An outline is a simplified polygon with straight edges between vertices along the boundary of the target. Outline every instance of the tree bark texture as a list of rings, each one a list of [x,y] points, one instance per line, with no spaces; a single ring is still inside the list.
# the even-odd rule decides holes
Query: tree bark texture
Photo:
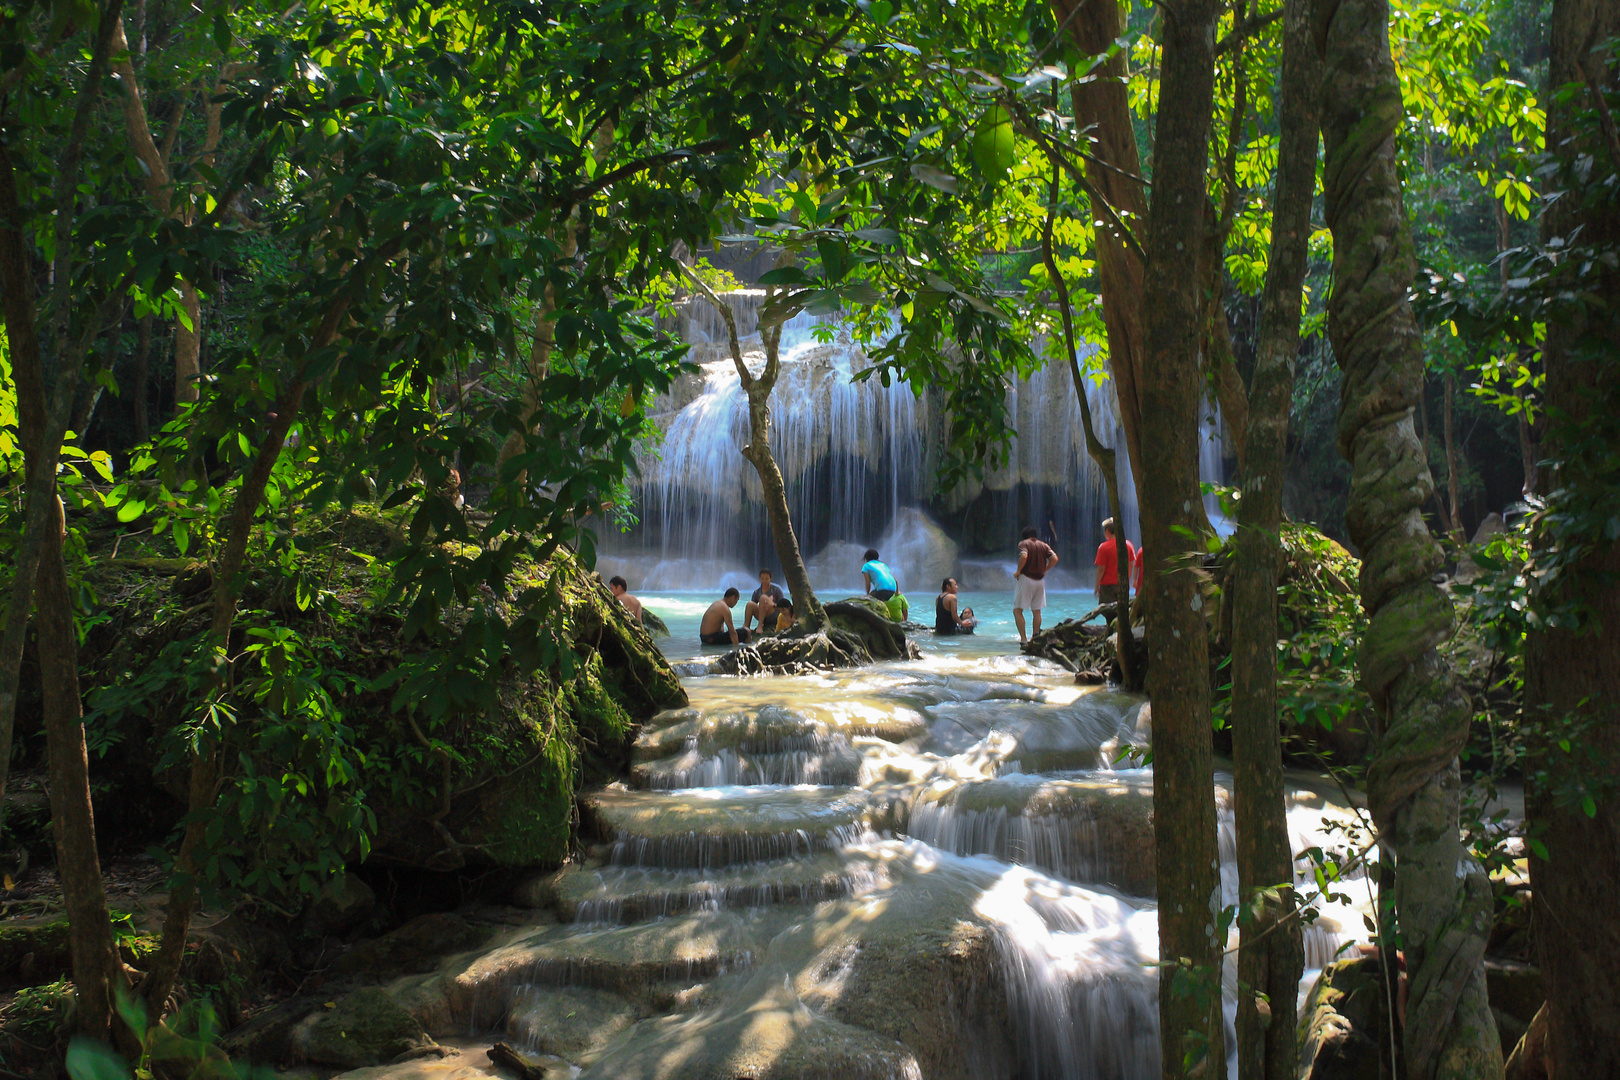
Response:
[[[1204,315],[1201,258],[1207,221],[1205,180],[1213,106],[1215,28],[1220,7],[1212,0],[1184,0],[1164,22],[1162,81],[1155,128],[1155,181],[1148,217],[1144,312],[1146,336],[1145,368],[1154,376],[1141,384],[1142,434],[1141,508],[1148,652],[1147,691],[1153,703],[1154,824],[1159,898],[1161,1048],[1165,1078],[1219,1074],[1226,1062],[1220,991],[1223,943],[1217,932],[1221,901],[1213,779],[1207,625],[1197,571],[1204,519],[1198,472],[1199,408],[1205,385],[1198,350]]]
[[[1615,788],[1620,744],[1620,547],[1602,529],[1603,516],[1614,513],[1614,467],[1605,475],[1603,455],[1613,455],[1620,407],[1620,321],[1615,304],[1620,292],[1620,271],[1600,260],[1620,243],[1620,217],[1606,186],[1620,168],[1599,137],[1576,129],[1577,113],[1598,110],[1597,92],[1616,93],[1620,80],[1601,46],[1620,33],[1620,6],[1610,0],[1554,0],[1551,29],[1548,148],[1572,171],[1583,156],[1591,157],[1591,190],[1563,192],[1543,218],[1544,239],[1569,238],[1580,257],[1595,257],[1599,282],[1582,285],[1602,301],[1583,308],[1569,324],[1549,319],[1544,349],[1546,413],[1542,455],[1554,465],[1542,476],[1555,519],[1597,511],[1596,534],[1578,537],[1542,528],[1535,540],[1536,559],[1545,559],[1555,547],[1585,541],[1587,550],[1551,589],[1547,604],[1585,603],[1580,625],[1542,623],[1527,636],[1525,703],[1534,742],[1555,782],[1584,782],[1594,804],[1589,816],[1575,795],[1538,784],[1526,791],[1532,832],[1546,847],[1546,858],[1531,856],[1532,916],[1538,958],[1546,982],[1549,1049],[1558,1080],[1593,1080],[1620,1075],[1620,987],[1611,962],[1620,952],[1620,797]],[[1559,760],[1555,746],[1559,736],[1570,737],[1590,756],[1584,777],[1572,776],[1568,755]],[[1558,90],[1572,83],[1586,85],[1567,105],[1557,101]]]
[[[825,627],[827,617],[811,586],[808,572],[793,526],[783,478],[770,445],[771,426],[769,398],[780,372],[780,321],[760,328],[766,356],[761,375],[754,377],[744,361],[733,310],[690,268],[684,268],[689,279],[721,316],[727,328],[730,353],[749,404],[750,441],[742,449],[743,456],[753,465],[760,479],[775,550],[795,606],[794,617],[808,633]]]
[[[1290,416],[1317,162],[1320,67],[1312,38],[1311,0],[1287,0],[1284,13],[1282,68],[1277,105],[1280,144],[1272,205],[1272,231],[1255,368],[1247,398],[1247,462],[1239,501],[1232,584],[1232,709],[1234,752],[1234,794],[1240,900],[1246,903],[1261,889],[1282,885],[1277,903],[1259,905],[1253,923],[1242,928],[1238,964],[1239,993],[1236,1023],[1240,1080],[1293,1080],[1298,1069],[1295,1023],[1298,987],[1304,964],[1301,928],[1291,916],[1295,909],[1293,854],[1287,824],[1277,693],[1277,587],[1281,557],[1279,537]],[[1259,1010],[1259,994],[1267,995],[1267,1014]]]
[[[1139,505],[1144,501],[1142,427],[1144,418],[1142,397],[1147,368],[1143,307],[1145,267],[1143,259],[1112,222],[1096,226],[1095,239],[1099,283],[1111,370]],[[1091,140],[1091,159],[1083,167],[1092,188],[1106,201],[1123,227],[1140,231],[1147,220],[1148,199],[1128,96],[1127,55],[1122,51],[1093,70],[1093,80],[1075,86],[1070,97],[1078,131]],[[1051,0],[1054,16],[1083,55],[1100,56],[1125,34],[1125,7],[1117,0]]]
[[[86,327],[73,327],[73,263],[78,187],[91,116],[108,69],[122,0],[113,0],[97,11],[90,63],[74,104],[73,122],[54,177],[54,278],[59,288],[53,337],[55,396],[47,399],[45,347],[34,303],[35,288],[12,163],[0,140],[0,281],[14,381],[18,397],[18,426],[25,457],[28,508],[0,669],[0,730],[9,756],[22,647],[30,600],[36,604],[54,846],[69,924],[79,1031],[103,1039],[112,1033],[114,995],[124,982],[99,867],[78,674],[78,641],[63,556],[65,522],[55,480],[65,426],[85,353],[115,304],[97,304]]]
[[[1397,172],[1395,138],[1404,110],[1389,46],[1387,0],[1325,0],[1317,14],[1316,40],[1324,61],[1322,105],[1326,218],[1335,241],[1328,333],[1343,375],[1338,447],[1353,467],[1346,526],[1362,557],[1360,593],[1370,621],[1358,656],[1361,677],[1383,727],[1368,777],[1369,802],[1384,848],[1396,856],[1396,904],[1409,982],[1404,1048],[1408,1080],[1501,1076],[1501,1052],[1487,996],[1482,962],[1492,909],[1490,882],[1464,848],[1459,837],[1460,775],[1457,756],[1467,740],[1470,709],[1437,648],[1454,630],[1451,599],[1430,580],[1444,556],[1420,515],[1434,485],[1412,418],[1425,378],[1421,336],[1407,297],[1417,270]]]

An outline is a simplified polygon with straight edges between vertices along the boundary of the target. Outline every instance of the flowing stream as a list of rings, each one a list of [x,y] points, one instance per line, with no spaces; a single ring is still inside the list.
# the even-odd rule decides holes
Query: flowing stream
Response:
[[[596,840],[584,859],[543,883],[533,901],[554,911],[558,922],[525,927],[452,978],[451,1005],[464,1020],[561,1058],[570,1074],[595,1078],[980,1077],[1145,1080],[1159,1075],[1151,769],[1113,766],[1121,746],[1147,744],[1150,734],[1141,698],[1076,686],[1058,667],[1008,653],[1004,639],[988,638],[925,645],[924,659],[814,677],[738,679],[707,674],[703,656],[681,663],[691,707],[659,716],[637,738],[630,777],[587,798],[581,827]],[[1296,850],[1335,843],[1331,822],[1351,816],[1325,786],[1301,777],[1289,796]],[[1320,966],[1361,931],[1359,910],[1331,907],[1306,932],[1308,966]],[[1237,900],[1227,776],[1216,776],[1226,903]]]

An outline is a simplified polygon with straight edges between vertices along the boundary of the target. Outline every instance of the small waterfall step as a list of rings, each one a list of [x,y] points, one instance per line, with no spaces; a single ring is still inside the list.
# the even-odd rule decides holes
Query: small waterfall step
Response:
[[[929,722],[920,710],[902,705],[881,708],[858,701],[809,705],[767,704],[731,705],[719,709],[693,708],[672,711],[653,718],[633,745],[633,761],[642,762],[658,761],[695,749],[709,756],[728,749],[749,754],[787,753],[810,749],[863,736],[874,737],[897,743],[926,735]]]
[[[582,798],[581,806],[586,823],[602,838],[614,841],[609,861],[615,865],[683,869],[704,869],[805,856],[849,844],[871,828],[893,827],[893,816],[887,802],[863,791],[832,787],[792,786],[728,787],[667,791],[631,790],[616,784]]]
[[[1006,862],[1035,867],[1078,884],[1105,884],[1140,897],[1156,894],[1152,774],[1135,770],[1117,773],[1082,773],[1065,776],[1014,774],[976,782],[937,781],[920,791],[905,828],[906,834],[955,855],[989,855]]]
[[[638,866],[568,867],[546,880],[537,897],[566,922],[593,923],[629,923],[705,909],[761,907],[780,904],[813,903],[881,888],[887,880],[880,863],[867,854],[826,851],[801,859],[730,867],[715,871],[658,869]]]
[[[753,744],[707,752],[693,739],[680,754],[655,761],[639,762],[632,767],[631,782],[637,787],[657,790],[744,785],[818,785],[853,786],[858,781],[863,759],[846,738],[810,735],[792,740],[781,740],[770,744],[778,749],[759,750]]]
[[[930,728],[923,745],[925,750],[946,755],[967,752],[996,733],[1013,744],[1002,753],[1003,759],[1025,773],[1047,773],[1107,767],[1120,744],[1146,745],[1150,740],[1139,698],[1107,692],[1092,692],[1055,707],[1052,702],[996,699],[943,702],[926,708]]]
[[[483,954],[446,979],[445,990],[452,1016],[475,1027],[501,1023],[508,1015],[520,987],[528,985],[577,986],[634,996],[652,984],[671,980],[689,983],[747,967],[774,931],[752,914],[703,910],[679,917],[619,927],[569,925],[551,927]]]

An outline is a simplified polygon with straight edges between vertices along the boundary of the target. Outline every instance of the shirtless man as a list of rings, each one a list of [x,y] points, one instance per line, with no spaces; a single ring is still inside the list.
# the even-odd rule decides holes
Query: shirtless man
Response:
[[[763,569],[759,573],[760,587],[753,592],[752,597],[745,608],[744,629],[748,629],[756,619],[762,632],[775,624],[775,609],[786,599],[783,590],[772,582],[772,575],[769,570]]]
[[[1021,645],[1028,644],[1025,630],[1024,609],[1031,608],[1033,621],[1032,634],[1039,635],[1042,623],[1042,611],[1046,604],[1044,577],[1059,561],[1057,554],[1043,541],[1038,538],[1038,530],[1033,527],[1025,527],[1018,548],[1018,559],[1015,575],[1014,619],[1020,638]]]
[[[621,576],[614,576],[609,583],[610,590],[619,601],[634,617],[638,623],[642,621],[643,606],[640,600],[629,593],[627,581]]]
[[[700,640],[703,645],[735,645],[748,642],[752,636],[747,628],[739,630],[733,626],[732,610],[740,600],[740,591],[733,587],[726,590],[722,599],[712,603],[703,616],[700,626]]]

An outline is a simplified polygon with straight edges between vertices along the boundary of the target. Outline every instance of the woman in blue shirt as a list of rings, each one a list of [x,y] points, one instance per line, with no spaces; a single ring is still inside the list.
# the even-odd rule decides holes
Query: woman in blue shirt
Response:
[[[867,595],[885,603],[897,593],[897,584],[894,574],[883,562],[879,561],[879,552],[875,549],[867,549],[864,555],[865,560],[861,569]]]

